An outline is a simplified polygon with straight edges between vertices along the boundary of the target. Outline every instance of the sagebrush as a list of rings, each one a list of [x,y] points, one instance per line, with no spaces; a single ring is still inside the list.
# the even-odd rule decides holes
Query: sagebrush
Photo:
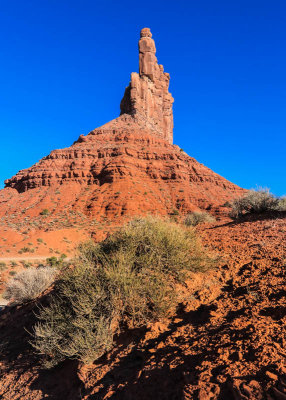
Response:
[[[209,267],[209,261],[198,240],[194,230],[155,218],[135,219],[123,227],[99,244],[89,242],[81,245],[75,267],[65,271],[55,286],[50,305],[39,312],[39,321],[35,327],[33,345],[41,354],[45,354],[51,366],[67,358],[75,358],[90,363],[112,347],[114,333],[119,331],[123,324],[132,327],[139,327],[147,323],[164,318],[173,313],[179,301],[178,284],[182,284],[190,271],[202,271]]]
[[[230,216],[234,218],[238,218],[244,215],[248,214],[261,213],[269,211],[274,211],[281,210],[283,207],[282,200],[270,193],[268,189],[260,189],[258,190],[251,190],[245,195],[232,201],[231,205],[231,209]]]
[[[278,207],[278,211],[286,211],[286,196],[281,197],[279,198]]]
[[[185,217],[184,224],[187,226],[196,226],[202,223],[210,223],[215,222],[215,218],[208,213],[204,211],[197,211],[190,213]]]
[[[14,277],[7,282],[6,286],[6,290],[3,296],[6,299],[16,304],[20,304],[36,298],[45,290],[51,285],[55,278],[56,274],[56,269],[49,267],[43,267],[39,268],[33,268],[16,273]]]

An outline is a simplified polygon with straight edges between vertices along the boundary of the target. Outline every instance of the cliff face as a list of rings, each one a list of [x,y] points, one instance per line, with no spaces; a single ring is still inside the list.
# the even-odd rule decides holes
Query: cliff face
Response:
[[[143,28],[139,42],[139,74],[132,73],[131,80],[121,103],[121,116],[79,138],[72,146],[52,152],[30,168],[21,171],[5,182],[6,188],[0,192],[0,215],[7,216],[14,214],[18,220],[28,216],[36,217],[44,207],[50,210],[50,218],[55,217],[66,208],[82,213],[87,217],[116,219],[126,216],[154,213],[164,215],[174,212],[186,213],[199,208],[215,213],[219,213],[224,203],[242,193],[242,189],[221,177],[183,152],[178,146],[172,145],[173,137],[173,117],[172,108],[173,98],[168,91],[169,75],[163,72],[163,67],[157,63],[155,44],[149,29]],[[26,210],[23,214],[19,210]]]

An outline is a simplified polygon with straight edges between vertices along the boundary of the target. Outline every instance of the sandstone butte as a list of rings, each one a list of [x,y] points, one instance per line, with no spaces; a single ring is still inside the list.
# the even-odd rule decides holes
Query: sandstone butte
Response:
[[[242,189],[217,174],[188,155],[178,146],[173,144],[173,98],[168,89],[170,77],[157,62],[155,44],[149,28],[143,28],[139,42],[139,73],[132,73],[129,85],[126,89],[120,105],[121,112],[119,117],[90,132],[86,136],[81,135],[73,145],[67,148],[53,151],[30,168],[20,171],[13,177],[5,181],[5,188],[0,191],[0,228],[3,233],[0,243],[0,256],[4,257],[6,250],[14,251],[26,246],[31,238],[43,238],[47,246],[38,246],[34,254],[47,254],[49,247],[66,251],[72,251],[64,237],[76,244],[84,237],[92,236],[101,238],[110,224],[114,225],[131,216],[149,214],[169,215],[175,212],[183,215],[191,211],[201,209],[217,215],[223,213],[223,204],[241,194]],[[25,240],[24,232],[29,232],[29,240]],[[48,215],[41,215],[42,210],[47,210]]]
[[[286,306],[285,299],[286,225],[285,212],[251,216],[235,223],[226,218],[224,203],[244,193],[242,189],[224,179],[186,154],[173,144],[173,130],[172,97],[168,91],[169,77],[157,63],[155,45],[149,29],[144,28],[139,43],[139,74],[133,73],[121,103],[121,115],[116,119],[80,138],[68,149],[56,150],[29,169],[21,171],[6,183],[6,188],[0,192],[0,215],[1,219],[0,258],[29,258],[56,254],[55,249],[72,254],[74,246],[80,240],[92,236],[99,240],[109,231],[133,215],[152,213],[179,217],[192,210],[205,209],[217,217],[217,222],[197,228],[206,250],[217,254],[217,266],[207,274],[197,274],[187,288],[193,296],[170,321],[157,323],[145,328],[123,332],[116,338],[116,346],[92,365],[84,365],[72,359],[49,371],[42,370],[39,359],[32,350],[29,342],[38,302],[31,302],[23,306],[6,307],[0,314],[0,398],[4,400],[78,399],[89,400],[101,399],[126,400],[286,400],[285,336]],[[21,251],[25,247],[33,249],[34,253]],[[10,269],[1,274],[5,281]]]

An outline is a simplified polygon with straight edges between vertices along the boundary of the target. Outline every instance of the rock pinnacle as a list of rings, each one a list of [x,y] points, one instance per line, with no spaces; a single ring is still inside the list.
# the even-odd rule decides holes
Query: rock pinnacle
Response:
[[[163,66],[158,64],[156,56],[156,49],[154,40],[152,38],[152,34],[149,28],[143,28],[140,33],[140,39],[138,44],[139,50],[139,73],[132,73],[130,83],[126,90],[120,106],[121,110],[121,114],[127,114],[132,115],[135,121],[145,122],[146,127],[171,144],[173,143],[173,114],[172,105],[174,100],[168,89],[169,85],[170,75],[164,71]]]

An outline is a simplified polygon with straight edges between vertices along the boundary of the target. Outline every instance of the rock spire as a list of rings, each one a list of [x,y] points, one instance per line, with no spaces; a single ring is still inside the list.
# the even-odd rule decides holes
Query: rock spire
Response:
[[[174,100],[168,89],[169,85],[170,75],[164,71],[163,66],[158,64],[156,56],[156,47],[149,28],[142,28],[140,35],[140,39],[138,44],[139,50],[139,73],[132,73],[130,83],[126,90],[120,106],[121,110],[121,114],[130,114],[137,122],[144,123],[146,128],[150,129],[159,136],[164,139],[169,143],[173,144],[173,114],[172,105]]]

